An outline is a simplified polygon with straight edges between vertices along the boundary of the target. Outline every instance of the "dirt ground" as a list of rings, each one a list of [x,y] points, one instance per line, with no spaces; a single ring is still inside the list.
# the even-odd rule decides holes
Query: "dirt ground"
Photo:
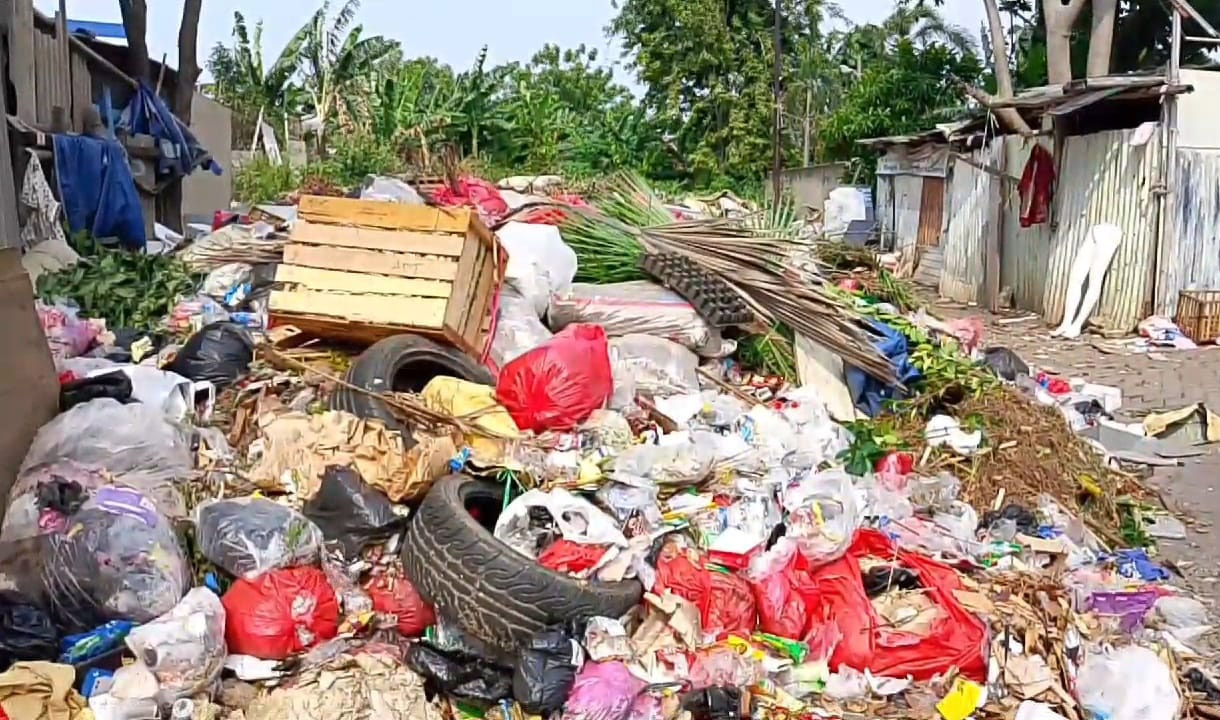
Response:
[[[1215,410],[1220,410],[1220,347],[1211,346],[1191,351],[1164,350],[1148,354],[1114,350],[1118,342],[1087,333],[1076,341],[1050,337],[1050,329],[1040,318],[1005,324],[999,319],[1025,316],[1030,313],[996,316],[977,309],[941,301],[934,303],[936,314],[948,318],[981,314],[987,326],[984,347],[1003,345],[1015,351],[1029,364],[1052,370],[1066,378],[1077,377],[1122,388],[1123,404],[1116,416],[1123,421],[1136,421],[1149,412],[1178,408],[1200,401]],[[1220,587],[1220,537],[1213,525],[1220,514],[1220,496],[1216,495],[1220,479],[1220,447],[1214,447],[1204,456],[1186,459],[1180,467],[1157,468],[1149,482],[1161,491],[1170,507],[1181,514],[1188,527],[1187,539],[1178,541],[1160,540],[1159,553],[1183,572],[1183,584],[1198,594],[1217,616]]]

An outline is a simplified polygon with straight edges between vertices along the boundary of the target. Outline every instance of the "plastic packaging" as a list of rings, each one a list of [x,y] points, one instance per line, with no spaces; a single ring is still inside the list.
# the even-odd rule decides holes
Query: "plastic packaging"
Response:
[[[699,392],[698,359],[696,355],[681,345],[659,337],[637,334],[631,334],[611,339],[609,349],[614,391],[609,406],[618,410],[631,405],[637,392],[652,396],[665,396]]]
[[[1089,655],[1080,667],[1076,680],[1076,690],[1081,706],[1096,717],[1108,720],[1172,720],[1178,716],[1180,701],[1174,680],[1168,667],[1151,649],[1132,645],[1109,652]]]
[[[500,291],[498,318],[491,346],[489,358],[496,368],[500,368],[525,353],[544,344],[552,338],[553,334],[541,321],[536,313],[533,302],[524,298],[512,288],[504,287]]]
[[[520,356],[501,369],[497,385],[497,398],[509,412],[520,429],[538,432],[572,429],[584,422],[594,410],[603,407],[613,389],[606,334],[600,327],[589,325],[574,325],[555,335],[551,341]]]
[[[547,717],[562,708],[575,681],[576,675],[583,664],[584,653],[580,645],[561,628],[552,628],[535,633],[521,650],[514,666],[513,681],[513,695],[527,714]]]
[[[555,226],[513,222],[507,222],[497,229],[496,234],[508,255],[505,276],[507,283],[529,302],[537,319],[546,315],[552,294],[564,292],[570,287],[577,270],[577,258],[575,252],[563,242],[559,229]]]
[[[242,263],[227,263],[216,268],[209,273],[205,279],[201,289],[202,293],[216,300],[224,302],[228,307],[235,309],[240,306],[240,302],[227,302],[230,298],[238,300],[233,294],[235,290],[239,290],[244,285],[248,290],[253,274],[253,268],[250,264]],[[242,293],[240,300],[245,300]]]
[[[1004,380],[1015,382],[1018,376],[1022,375],[1029,376],[1030,368],[1020,357],[1017,353],[1006,347],[997,346],[988,348],[983,352],[984,364]]]
[[[132,630],[126,639],[127,646],[155,675],[161,687],[156,698],[163,704],[168,704],[179,698],[190,697],[205,691],[219,679],[227,654],[225,639],[225,611],[219,598],[210,589],[198,587],[189,591],[170,612]]]
[[[133,489],[107,486],[100,489],[70,518],[62,531],[47,535],[48,545],[42,575],[54,613],[61,627],[68,632],[84,632],[110,620],[127,619],[140,623],[149,621],[171,610],[190,586],[190,565],[171,524],[156,508],[151,500]]]
[[[35,302],[35,308],[53,358],[57,360],[76,357],[83,354],[96,340],[100,332],[106,331],[104,322],[91,321],[78,318],[78,308],[60,303],[50,305],[39,302]]]
[[[779,539],[771,549],[755,557],[750,563],[746,576],[753,592],[759,615],[759,627],[765,632],[784,638],[803,639],[806,634],[807,611],[805,602],[797,591],[789,574],[797,558],[797,545],[792,539],[784,537]]]
[[[715,571],[706,567],[706,559],[703,554],[684,547],[680,538],[668,538],[662,547],[656,562],[656,580],[652,589],[653,594],[662,595],[668,590],[699,607],[703,634],[721,638],[734,634],[748,638],[755,626],[757,613],[753,593],[748,583],[740,576]]]
[[[600,663],[586,662],[577,675],[563,709],[562,720],[625,720],[640,693],[645,689],[646,684],[634,676],[623,662],[612,661]]]
[[[427,628],[436,622],[434,610],[420,595],[412,583],[404,576],[379,575],[367,587],[367,591],[372,600],[374,611],[395,616],[397,629],[405,637],[421,637]]]
[[[360,193],[360,198],[366,200],[372,200],[409,205],[424,205],[425,201],[412,186],[401,180],[392,177],[371,175],[366,177]]]
[[[367,485],[356,470],[349,467],[331,466],[324,469],[318,492],[304,504],[303,514],[317,526],[325,538],[339,542],[347,558],[355,558],[365,546],[384,542],[405,530],[407,517],[396,514],[392,505],[383,493]]]
[[[694,485],[705,479],[717,460],[720,438],[715,433],[705,432],[673,433],[666,437],[666,445],[652,445],[644,444],[632,446],[613,459],[611,476],[615,479],[630,484],[640,484],[642,480],[660,487],[679,488]]]
[[[698,690],[714,687],[728,687],[739,688],[752,686],[764,677],[761,667],[753,660],[730,647],[720,645],[698,651],[695,655],[690,672],[690,684],[693,689]]]
[[[512,696],[512,678],[509,672],[475,656],[458,651],[446,651],[426,642],[411,644],[406,653],[406,664],[414,672],[424,678],[426,691],[429,695],[443,693],[459,701],[467,701],[486,708]]]
[[[245,497],[232,499],[207,501],[199,505],[196,511],[197,543],[203,555],[234,576],[251,580],[272,569],[317,564],[323,543],[322,532],[308,518],[294,510],[264,498]]]
[[[14,592],[0,592],[0,668],[7,668],[15,662],[28,661],[54,661],[58,654],[59,633],[50,616],[41,608],[35,605],[28,599]]]
[[[537,524],[531,520],[538,513],[544,511],[564,539],[581,544],[626,546],[627,540],[609,515],[588,501],[561,488],[548,491],[530,490],[513,500],[497,519],[494,534],[496,538],[530,557],[535,555],[528,550],[537,546]]]
[[[167,368],[193,381],[209,381],[218,388],[224,388],[245,374],[253,357],[255,343],[248,330],[240,324],[229,322],[213,322],[190,337]]]
[[[630,334],[644,334],[664,338],[680,344],[703,357],[723,357],[736,351],[736,342],[725,339],[703,319],[691,304],[679,295],[649,280],[600,285],[578,283],[571,285],[570,289],[551,298],[547,320],[552,330],[561,330],[574,323],[590,323],[602,326],[608,336],[615,337]]]
[[[93,377],[85,377],[67,381],[61,381],[59,407],[61,411],[66,411],[76,406],[96,399],[107,398],[124,403],[131,399],[133,388],[131,379],[122,373],[113,372]]]
[[[785,488],[781,502],[788,513],[788,536],[794,539],[800,552],[809,563],[816,565],[840,558],[852,544],[854,535],[860,526],[861,520],[851,476],[842,471],[832,470],[809,475],[794,485]]]
[[[596,567],[605,555],[607,546],[580,544],[564,539],[560,539],[548,545],[538,556],[537,561],[540,566],[556,572],[581,576]]]
[[[494,226],[508,211],[507,204],[496,187],[490,183],[477,177],[463,177],[456,182],[456,191],[446,184],[437,189],[431,196],[433,203],[442,207],[469,207],[475,209],[485,224]]]
[[[337,599],[323,572],[311,566],[272,570],[253,581],[238,579],[223,596],[222,601],[226,614],[226,640],[230,653],[250,655],[262,659],[279,660],[308,649],[323,641],[331,639],[337,634],[339,611]]]
[[[1162,596],[1155,601],[1154,610],[1157,616],[1165,625],[1174,630],[1200,628],[1208,625],[1208,615],[1206,607],[1199,601],[1193,598],[1181,596]]]

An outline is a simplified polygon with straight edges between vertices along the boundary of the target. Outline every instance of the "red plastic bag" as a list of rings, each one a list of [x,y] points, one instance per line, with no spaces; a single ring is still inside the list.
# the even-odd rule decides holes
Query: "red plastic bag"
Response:
[[[774,549],[756,559],[751,565],[748,577],[758,610],[760,630],[781,637],[799,640],[805,640],[808,617],[806,602],[797,590],[793,574],[797,555],[795,544],[782,539]]]
[[[273,660],[283,659],[334,637],[338,629],[339,606],[335,595],[322,570],[311,566],[271,570],[253,580],[238,579],[221,599],[226,613],[226,640],[230,652]]]
[[[987,666],[985,656],[987,630],[983,623],[957,601],[954,592],[962,587],[955,570],[921,555],[896,549],[883,533],[863,528],[857,534],[848,552],[842,557],[817,568],[809,574],[816,592],[801,588],[815,625],[830,623],[836,625],[842,636],[831,656],[831,669],[845,666],[887,677],[912,676],[915,681],[927,680],[954,667],[971,680],[985,682]],[[859,561],[870,556],[896,561],[899,565],[916,573],[929,598],[943,612],[926,637],[888,628],[878,617],[865,591]]]
[[[447,186],[442,186],[432,194],[432,201],[443,207],[470,207],[476,209],[482,219],[488,224],[494,223],[508,213],[508,207],[497,188],[487,181],[472,176],[458,180],[458,191],[455,192]]]
[[[559,225],[568,217],[563,208],[552,205],[540,205],[526,209],[514,215],[515,220],[526,223],[537,224]],[[575,207],[585,208],[590,207],[583,197],[573,194],[561,194],[550,197],[550,200],[555,203]]]
[[[585,572],[595,567],[607,551],[607,546],[582,544],[562,539],[554,542],[543,550],[539,555],[537,559],[538,564],[556,572],[577,574]]]
[[[657,578],[652,592],[661,594],[668,590],[696,605],[700,611],[702,628],[705,634],[713,634],[719,639],[732,635],[748,637],[753,633],[757,617],[754,598],[748,583],[739,576],[705,568],[701,555],[669,543],[662,550],[657,561]]]
[[[558,333],[550,340],[507,363],[500,371],[496,389],[497,399],[509,412],[520,429],[538,432],[572,429],[585,421],[594,410],[603,407],[613,388],[606,333],[599,325],[573,324]]]
[[[395,615],[397,619],[397,629],[406,637],[421,637],[427,628],[437,622],[433,608],[427,604],[407,578],[382,575],[374,579],[366,588],[376,612]]]

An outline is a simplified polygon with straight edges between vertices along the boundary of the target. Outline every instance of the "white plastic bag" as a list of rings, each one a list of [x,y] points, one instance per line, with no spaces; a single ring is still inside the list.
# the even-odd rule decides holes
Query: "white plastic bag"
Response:
[[[656,445],[643,444],[633,446],[617,456],[613,461],[611,477],[616,480],[630,484],[639,484],[640,480],[650,481],[658,486],[683,487],[696,485],[710,473],[719,456],[720,436],[710,432],[676,432],[665,436],[663,443]]]
[[[1076,687],[1081,705],[1096,717],[1108,720],[1173,720],[1177,717],[1180,699],[1168,666],[1150,649],[1132,645],[1109,652],[1090,655],[1081,666],[1077,676]]]
[[[209,588],[197,587],[190,591],[167,613],[146,624],[134,628],[126,638],[126,644],[137,658],[155,674],[160,686],[157,698],[161,704],[168,704],[181,697],[190,697],[207,690],[219,678],[227,655],[225,640],[225,611],[219,598]]]
[[[815,565],[831,561],[841,556],[847,551],[860,524],[860,512],[853,487],[852,477],[839,469],[807,475],[796,483],[785,488],[782,495],[782,505],[788,513],[788,535],[796,539],[799,550],[805,558]]]
[[[645,280],[602,285],[575,283],[565,292],[551,298],[547,322],[554,332],[574,323],[588,323],[601,325],[609,337],[616,337],[635,333],[657,336],[679,343],[703,357],[723,357],[736,351],[736,342],[722,338],[720,332],[710,326],[687,300],[660,285]]]
[[[425,205],[424,200],[414,188],[405,182],[396,178],[383,176],[368,176],[361,190],[360,198],[364,200],[372,200],[397,203],[408,205]]]
[[[496,326],[490,349],[490,359],[495,367],[502,367],[512,360],[551,339],[553,335],[541,321],[532,302],[524,298],[514,289],[506,287],[501,290]]]
[[[512,501],[499,516],[494,532],[494,536],[521,553],[533,557],[529,551],[533,535],[531,526],[530,509],[536,507],[545,508],[550,515],[564,539],[577,543],[586,544],[627,546],[627,541],[612,517],[588,501],[561,488],[557,488],[548,492],[540,490],[531,490]]]
[[[699,392],[698,359],[692,352],[683,346],[660,337],[638,334],[631,334],[611,339],[609,345],[609,351],[614,390],[608,405],[613,409],[623,409],[631,405],[637,392],[660,397]]]
[[[501,226],[496,234],[508,255],[505,277],[509,285],[517,290],[534,308],[536,317],[543,317],[547,312],[552,294],[564,292],[569,288],[577,270],[577,260],[575,252],[563,242],[559,229],[555,226],[510,221]]]

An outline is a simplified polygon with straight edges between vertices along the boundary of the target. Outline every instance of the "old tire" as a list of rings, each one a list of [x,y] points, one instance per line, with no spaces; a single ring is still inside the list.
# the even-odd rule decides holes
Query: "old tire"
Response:
[[[464,632],[500,651],[511,654],[536,631],[576,618],[598,616],[621,617],[640,601],[644,589],[636,580],[596,585],[545,569],[494,537],[467,509],[471,503],[498,508],[504,495],[500,485],[462,475],[448,475],[435,483],[409,524],[403,548],[404,569],[419,593],[442,615],[458,623]]]
[[[448,376],[485,384],[495,384],[491,373],[474,359],[457,349],[439,344],[419,335],[403,334],[384,339],[367,348],[351,365],[344,378],[348,383],[376,393],[392,390],[407,391],[419,391],[435,376]],[[414,444],[408,428],[404,427],[381,399],[341,386],[330,396],[329,409],[346,411],[362,418],[378,420],[391,429],[402,431],[408,445]]]

